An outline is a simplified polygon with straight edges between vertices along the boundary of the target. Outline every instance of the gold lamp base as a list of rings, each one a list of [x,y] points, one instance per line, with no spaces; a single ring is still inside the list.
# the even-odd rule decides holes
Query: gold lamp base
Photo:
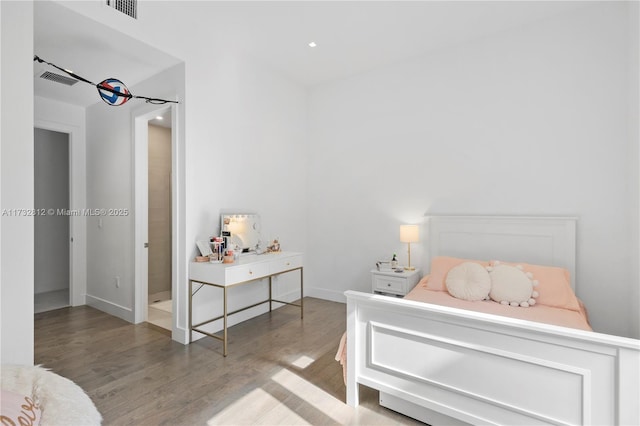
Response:
[[[404,267],[404,270],[411,271],[415,270],[415,267],[412,267],[411,264],[411,255],[410,244],[411,244],[409,241],[408,246],[408,265]]]

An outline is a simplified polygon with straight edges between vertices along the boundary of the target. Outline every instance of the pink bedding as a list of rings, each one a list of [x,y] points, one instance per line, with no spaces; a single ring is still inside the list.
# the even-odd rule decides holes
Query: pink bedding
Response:
[[[555,325],[579,329],[583,330],[592,331],[587,319],[586,312],[582,306],[580,311],[552,307],[539,304],[526,308],[510,306],[491,301],[468,301],[455,298],[445,291],[434,291],[427,289],[425,285],[418,284],[415,288],[406,295],[405,299],[462,309],[491,314]]]

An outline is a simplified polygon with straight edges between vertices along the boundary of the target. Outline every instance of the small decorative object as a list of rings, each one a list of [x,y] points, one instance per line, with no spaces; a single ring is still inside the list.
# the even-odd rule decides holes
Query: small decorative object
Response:
[[[208,262],[209,260],[209,256],[196,256],[195,261],[198,262]]]
[[[392,269],[396,269],[398,265],[397,256],[396,258],[396,253],[394,253],[392,259],[390,263],[390,265]]]
[[[278,239],[274,239],[270,245],[268,247],[268,251],[271,252],[279,252],[280,250],[280,244]]]

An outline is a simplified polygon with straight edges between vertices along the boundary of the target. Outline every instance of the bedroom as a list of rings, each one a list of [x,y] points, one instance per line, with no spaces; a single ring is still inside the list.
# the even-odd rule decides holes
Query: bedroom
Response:
[[[211,56],[205,56],[197,40],[211,38],[205,25],[175,35],[168,14],[154,8],[154,22],[140,29],[119,20],[118,29],[185,61],[185,189],[181,267],[195,254],[192,241],[214,228],[221,208],[245,208],[260,212],[266,225],[290,248],[305,252],[307,295],[339,301],[346,289],[367,289],[368,271],[376,259],[405,251],[397,237],[398,224],[420,221],[425,213],[574,215],[579,217],[578,267],[579,295],[589,308],[594,327],[608,333],[638,338],[638,185],[637,88],[637,41],[629,28],[637,30],[637,3],[584,3],[527,23],[467,38],[460,28],[450,24],[459,38],[426,52],[307,89],[284,75],[264,58],[248,58],[227,40],[210,40]],[[27,50],[33,29],[28,16],[13,21],[24,25],[6,26],[3,21],[17,13],[3,3],[2,202],[4,206],[29,207],[31,152],[18,141],[30,139],[33,119],[18,112],[32,109],[32,53],[5,46],[9,39],[21,40]],[[2,270],[3,360],[33,359],[32,288],[17,283],[29,283],[33,232],[25,222],[15,223],[2,218]],[[233,157],[256,151],[244,168],[252,185],[239,189],[238,168],[223,161],[218,165],[232,181],[212,192],[207,171],[224,147]],[[324,16],[342,17],[337,35],[352,33],[350,22],[358,16],[354,8],[336,12],[324,9]],[[122,259],[123,292],[132,293],[134,278],[130,259]],[[87,293],[98,291],[109,276],[87,276]],[[79,13],[96,17],[92,2],[68,6]],[[279,13],[271,9],[262,11],[277,26]],[[20,318],[20,326],[7,330],[7,317]],[[186,310],[178,312],[177,329],[186,325]],[[111,302],[125,306],[130,300],[116,295]],[[419,247],[413,254],[417,265],[424,268]],[[248,9],[247,26],[260,13]],[[284,182],[287,191],[264,191]],[[171,17],[187,15],[194,10],[172,11]],[[130,182],[115,190],[131,194]],[[279,40],[275,31],[263,43]],[[302,59],[315,53],[305,50]]]

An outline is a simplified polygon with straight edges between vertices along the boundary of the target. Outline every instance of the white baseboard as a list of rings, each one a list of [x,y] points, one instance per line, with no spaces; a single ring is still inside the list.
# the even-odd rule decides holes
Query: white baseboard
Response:
[[[344,292],[340,291],[323,289],[321,288],[311,287],[309,288],[305,288],[305,296],[313,297],[321,299],[326,300],[342,303],[346,303],[346,298]]]
[[[114,303],[98,297],[86,294],[86,304],[92,307],[132,323],[134,322],[134,317],[132,309],[121,306]]]
[[[178,327],[172,331],[172,340],[173,340],[184,345],[190,344],[189,343],[189,335],[187,330],[183,328]]]

